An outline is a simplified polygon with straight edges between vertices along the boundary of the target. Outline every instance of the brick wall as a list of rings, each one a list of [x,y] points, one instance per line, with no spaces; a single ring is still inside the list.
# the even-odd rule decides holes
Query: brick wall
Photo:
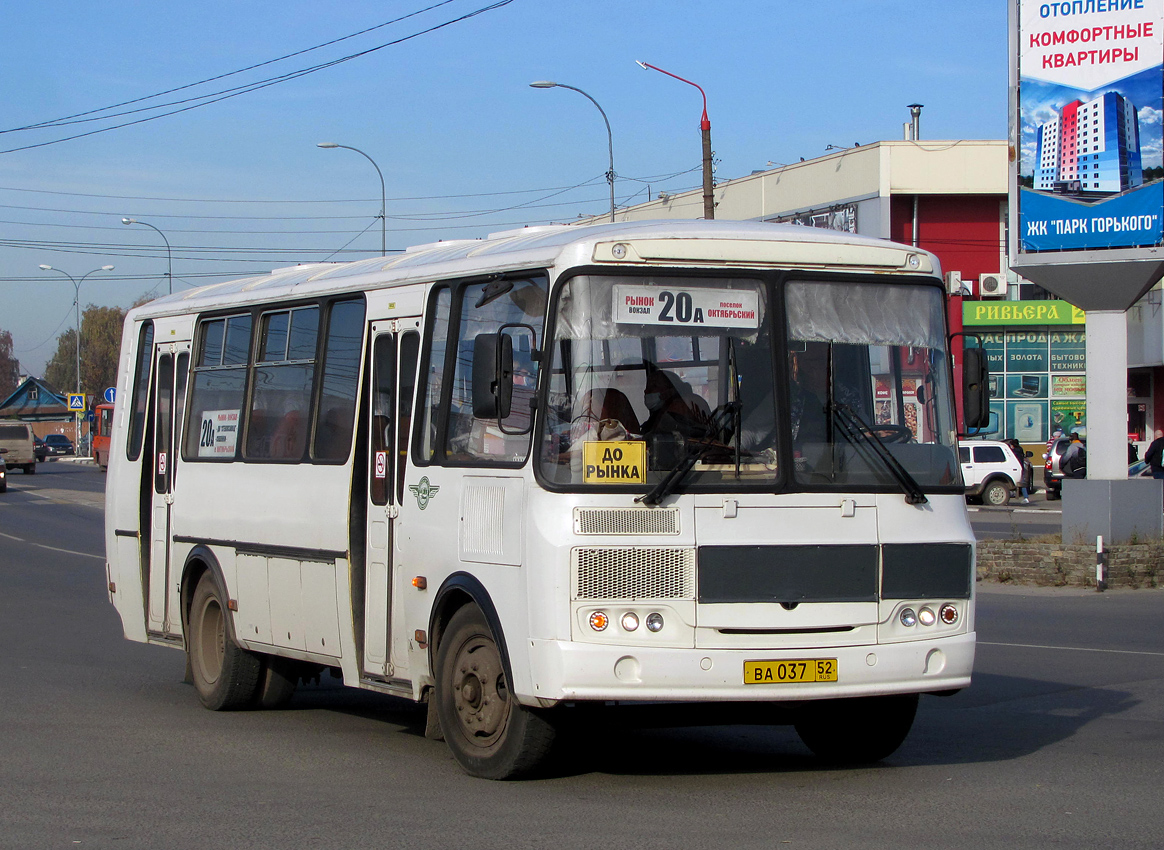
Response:
[[[981,581],[1029,585],[1095,587],[1095,545],[1071,545],[1022,541],[985,540],[977,544],[977,577]],[[1107,554],[1107,583],[1109,587],[1137,588],[1160,587],[1164,581],[1164,543],[1157,541],[1149,543],[1109,546]]]

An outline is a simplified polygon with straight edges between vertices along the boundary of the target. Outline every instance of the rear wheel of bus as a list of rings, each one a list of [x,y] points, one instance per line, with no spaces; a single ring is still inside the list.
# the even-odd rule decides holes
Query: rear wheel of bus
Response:
[[[230,638],[227,627],[226,608],[216,581],[208,571],[202,576],[194,592],[190,608],[188,646],[191,676],[200,700],[205,707],[214,710],[228,710],[243,707],[253,702],[259,689],[262,663],[259,657],[237,646]]]
[[[472,605],[465,605],[453,615],[438,648],[436,663],[436,689],[437,711],[444,737],[457,761],[469,775],[491,779],[517,778],[533,771],[548,754],[555,736],[553,727],[538,713],[520,704],[510,691],[497,643],[480,610]]]
[[[802,741],[819,757],[830,762],[842,764],[872,763],[886,758],[898,749],[909,733],[915,716],[919,698],[917,694],[896,695],[828,700],[802,706],[794,726]]]

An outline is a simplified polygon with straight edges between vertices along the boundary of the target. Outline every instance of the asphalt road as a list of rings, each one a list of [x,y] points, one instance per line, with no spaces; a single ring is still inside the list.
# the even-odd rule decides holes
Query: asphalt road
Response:
[[[912,735],[897,753],[876,767],[825,769],[785,727],[739,726],[604,731],[596,746],[547,779],[496,784],[463,776],[442,744],[422,738],[422,716],[402,702],[339,687],[331,680],[300,691],[284,711],[213,713],[201,708],[184,677],[180,652],[126,642],[106,597],[101,550],[101,472],[62,461],[26,479],[16,472],[0,502],[0,804],[0,848],[363,848],[563,847],[713,848],[1157,848],[1164,832],[1164,591],[1094,591],[979,586],[979,649],[974,686],[951,698],[924,697]]]
[[[980,505],[968,505],[970,520],[978,539],[1009,539],[1022,537],[1029,538],[1052,534],[1061,534],[1062,522],[1062,500],[1049,501],[1045,500],[1045,491],[1039,491],[1030,497],[1030,504],[1024,506],[1020,500],[1013,500],[1005,507],[998,508]]]

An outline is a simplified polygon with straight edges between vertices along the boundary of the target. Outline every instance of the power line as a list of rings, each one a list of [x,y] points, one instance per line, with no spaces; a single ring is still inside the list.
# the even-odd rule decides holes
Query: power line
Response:
[[[37,189],[22,187],[0,186],[0,191],[7,191],[124,201],[152,201],[170,203],[202,203],[218,205],[229,204],[329,204],[378,202],[380,198],[326,199],[246,199],[190,198],[154,196],[132,196]],[[547,187],[489,192],[447,194],[424,196],[408,196],[388,197],[387,201],[393,203],[502,196],[554,192],[572,187],[555,186]],[[699,170],[701,166],[665,174],[642,177],[617,176],[619,180],[656,183]],[[592,178],[590,182],[605,182],[605,174]],[[170,214],[153,217],[188,217]],[[248,218],[245,216],[225,216],[225,218]],[[210,218],[215,216],[192,216],[202,218]]]
[[[202,101],[158,114],[48,141],[20,146],[5,150],[0,150],[0,154],[4,154],[48,146],[155,120],[195,109],[292,80],[359,58],[388,47],[394,46],[510,4],[514,0],[497,0],[497,2],[456,18],[363,51],[257,82],[182,101],[159,105],[151,108],[162,109],[196,100]]]
[[[154,99],[240,74],[318,50],[383,28],[456,1],[457,0],[443,0],[435,4],[389,21],[307,48],[269,60],[156,93],[103,107],[21,127],[0,130],[2,134],[74,123],[76,119]]]

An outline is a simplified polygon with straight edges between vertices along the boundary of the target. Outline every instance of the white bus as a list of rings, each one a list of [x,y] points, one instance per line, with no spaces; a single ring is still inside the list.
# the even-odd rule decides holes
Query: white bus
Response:
[[[697,221],[533,228],[347,264],[301,266],[167,297],[130,311],[125,324],[107,482],[107,585],[128,639],[184,649],[200,701],[213,710],[282,705],[300,680],[329,668],[348,685],[427,702],[429,737],[443,738],[469,774],[497,779],[527,774],[542,762],[556,734],[582,707],[629,703],[767,703],[823,759],[877,760],[895,751],[910,730],[920,693],[952,693],[970,683],[974,652],[974,538],[963,505],[942,275],[932,254],[892,243],[795,226]],[[982,418],[981,374],[969,386],[968,418]]]

